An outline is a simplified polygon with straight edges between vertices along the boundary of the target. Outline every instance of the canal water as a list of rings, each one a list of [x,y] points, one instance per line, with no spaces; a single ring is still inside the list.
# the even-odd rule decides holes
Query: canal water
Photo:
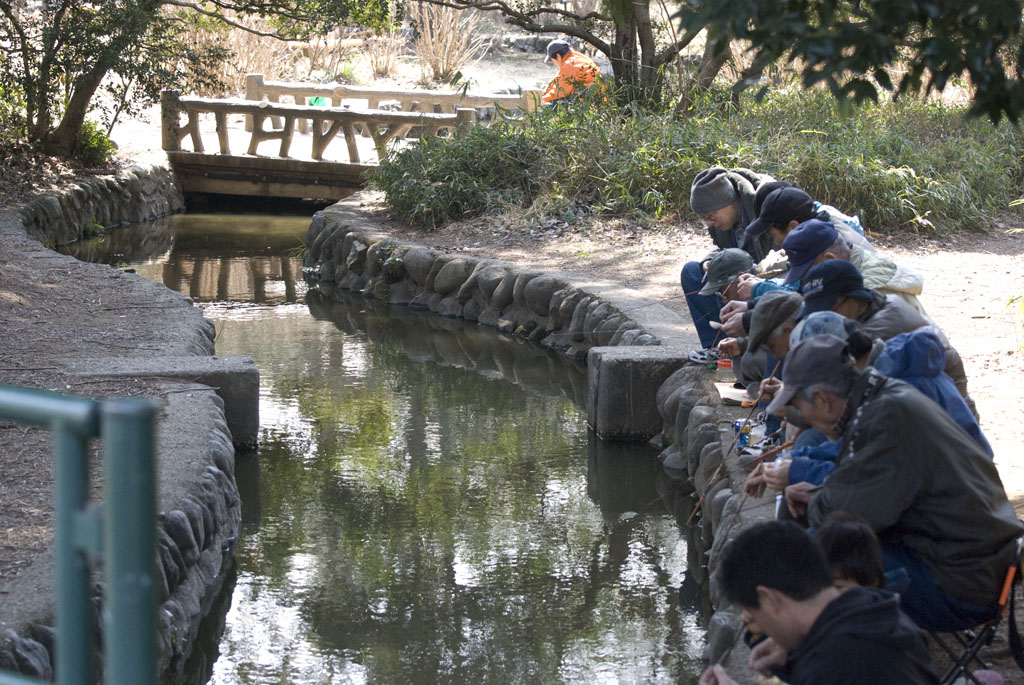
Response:
[[[261,368],[259,450],[237,456],[237,477],[243,501],[243,522],[235,570],[207,620],[182,681],[215,684],[428,683],[695,683],[704,639],[698,611],[686,598],[688,547],[679,525],[681,504],[690,498],[662,471],[649,447],[603,445],[587,428],[583,406],[586,369],[557,355],[489,329],[350,296],[335,298],[306,290],[295,253],[309,218],[231,215],[185,215],[118,230],[71,247],[79,258],[115,264],[183,292],[202,305],[217,329],[217,354],[250,354]]]

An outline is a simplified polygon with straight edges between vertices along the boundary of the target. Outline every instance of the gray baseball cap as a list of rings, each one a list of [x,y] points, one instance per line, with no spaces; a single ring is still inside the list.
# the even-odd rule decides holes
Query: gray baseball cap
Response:
[[[716,253],[711,257],[703,287],[699,290],[699,295],[712,295],[724,286],[734,282],[740,273],[751,272],[753,268],[753,259],[747,252],[739,248],[727,248]]]
[[[854,362],[848,354],[846,341],[833,335],[818,335],[803,340],[790,350],[786,358],[783,373],[783,387],[766,409],[767,414],[775,414],[789,404],[800,390],[840,375],[848,368],[853,367]]]
[[[546,49],[546,56],[544,61],[545,63],[550,62],[555,55],[562,54],[570,50],[572,48],[566,40],[556,39],[549,42]]]
[[[799,312],[803,303],[803,299],[798,292],[787,290],[774,290],[760,297],[751,314],[747,351],[754,352],[768,339],[774,329]]]

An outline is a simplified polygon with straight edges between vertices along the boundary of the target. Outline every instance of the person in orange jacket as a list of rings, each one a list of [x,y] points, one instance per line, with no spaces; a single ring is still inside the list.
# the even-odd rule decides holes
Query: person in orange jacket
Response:
[[[549,84],[542,94],[542,103],[553,103],[569,97],[594,84],[601,74],[600,69],[592,59],[572,49],[565,40],[552,40],[547,47],[547,56],[544,62],[551,62],[559,68],[559,73]]]

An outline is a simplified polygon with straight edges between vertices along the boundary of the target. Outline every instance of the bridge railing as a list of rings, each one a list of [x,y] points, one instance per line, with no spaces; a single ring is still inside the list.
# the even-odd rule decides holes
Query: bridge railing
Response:
[[[156,493],[154,459],[154,423],[157,406],[149,401],[127,399],[99,401],[0,384],[0,418],[49,428],[53,434],[54,471],[54,550],[56,585],[56,684],[65,685],[94,683],[96,641],[93,634],[90,562],[102,562],[105,576],[103,607],[103,670],[108,684],[156,685],[158,674],[156,570]],[[88,440],[101,437],[104,453],[104,499],[101,506],[89,500]],[[0,670],[0,685],[42,684],[40,680]]]
[[[229,115],[247,115],[253,123],[245,155],[256,155],[261,142],[273,140],[281,141],[277,157],[288,158],[296,130],[296,121],[312,121],[311,159],[324,160],[327,147],[342,134],[347,148],[347,161],[351,163],[363,163],[363,154],[358,143],[360,137],[371,137],[378,159],[385,154],[389,141],[405,137],[414,127],[421,135],[435,135],[444,130],[458,131],[477,122],[476,109],[460,108],[453,114],[421,112],[397,112],[373,110],[351,110],[340,108],[252,101],[240,99],[216,99],[182,96],[174,89],[161,92],[163,150],[171,152],[183,151],[182,141],[189,137],[194,153],[206,152],[200,124],[202,114],[214,114],[219,154],[232,155],[228,121]],[[268,119],[277,119],[280,123],[269,128],[265,128]],[[186,116],[187,122],[182,125],[182,115]]]
[[[347,103],[351,109],[374,110],[389,102],[403,112],[454,113],[460,108],[495,108],[495,119],[502,120],[519,113],[534,111],[540,103],[540,92],[534,90],[524,91],[520,94],[483,94],[458,91],[448,91],[383,89],[351,86],[339,84],[319,84],[295,82],[266,81],[263,74],[248,74],[245,79],[246,90],[245,99],[278,103],[284,98],[290,98],[295,105],[306,105],[311,98],[322,98],[332,107],[342,107]],[[305,133],[307,129],[307,119],[299,120],[299,131]],[[251,122],[247,120],[246,131],[251,130]],[[279,127],[281,122],[275,121],[274,125]]]

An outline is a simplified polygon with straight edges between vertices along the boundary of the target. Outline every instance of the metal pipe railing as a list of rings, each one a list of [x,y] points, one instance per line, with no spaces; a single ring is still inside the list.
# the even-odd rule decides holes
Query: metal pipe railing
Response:
[[[156,553],[156,513],[154,455],[154,421],[157,408],[151,401],[126,399],[101,401],[0,384],[0,418],[49,428],[54,436],[54,484],[57,646],[55,682],[59,685],[85,684],[94,682],[95,644],[91,614],[90,561],[103,561],[106,585],[104,613],[105,682],[153,685],[157,682]],[[105,471],[104,508],[89,505],[88,440],[97,437],[103,441]],[[12,673],[0,672],[0,685],[26,685],[41,681]]]

